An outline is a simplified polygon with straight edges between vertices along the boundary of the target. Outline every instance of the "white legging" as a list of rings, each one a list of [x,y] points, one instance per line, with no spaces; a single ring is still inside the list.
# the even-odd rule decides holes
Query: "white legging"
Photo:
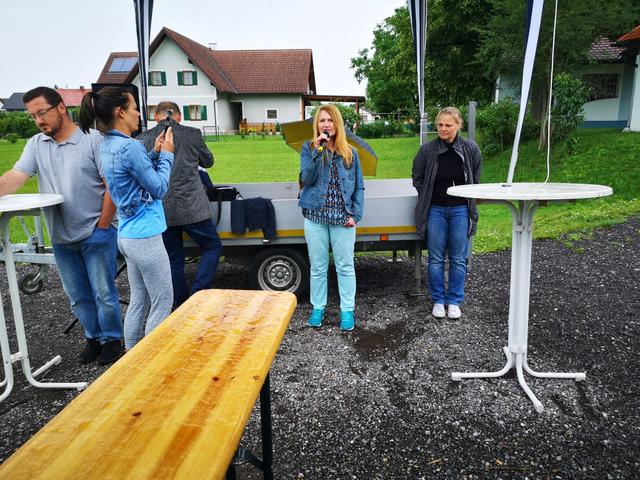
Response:
[[[173,302],[173,291],[169,259],[163,243],[161,234],[146,238],[136,239],[118,237],[118,246],[127,263],[127,270],[130,289],[130,301],[124,321],[124,330],[125,348],[130,349],[147,334],[148,334],[170,314]]]

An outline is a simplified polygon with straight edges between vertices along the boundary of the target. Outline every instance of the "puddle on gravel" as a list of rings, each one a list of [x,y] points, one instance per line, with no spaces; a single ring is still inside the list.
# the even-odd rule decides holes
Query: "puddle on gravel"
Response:
[[[373,360],[383,355],[393,355],[397,358],[404,359],[408,356],[408,350],[404,347],[405,341],[406,323],[403,321],[390,324],[384,329],[379,331],[359,329],[355,335],[356,340],[354,345],[357,352],[364,360]]]

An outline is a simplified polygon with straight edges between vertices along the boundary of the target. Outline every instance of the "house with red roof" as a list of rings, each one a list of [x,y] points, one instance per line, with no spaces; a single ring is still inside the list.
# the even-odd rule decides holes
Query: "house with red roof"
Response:
[[[582,67],[581,79],[590,89],[590,97],[584,105],[585,120],[583,126],[589,128],[616,128],[640,131],[640,78],[637,67],[640,63],[640,25],[615,41],[602,36],[593,42],[588,52],[589,64]],[[515,83],[507,79],[496,89],[496,101],[506,97],[519,98],[519,91],[514,87]]]
[[[219,50],[202,45],[168,28],[164,27],[150,44],[149,51],[148,92],[148,119],[153,120],[156,105],[164,100],[174,101],[181,108],[183,124],[199,128],[212,127],[223,133],[237,132],[241,122],[245,120],[249,124],[280,123],[304,119],[304,107],[316,89],[312,53],[310,49],[265,50]],[[112,52],[109,57],[96,83],[132,83],[140,87],[137,52]],[[149,127],[155,126],[155,122],[150,121]]]

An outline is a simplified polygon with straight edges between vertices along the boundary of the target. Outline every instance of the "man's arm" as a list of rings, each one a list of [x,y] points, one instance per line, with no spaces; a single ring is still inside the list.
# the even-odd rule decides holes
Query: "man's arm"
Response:
[[[15,169],[13,169],[8,171],[0,177],[0,197],[5,195],[14,193],[21,187],[25,184],[30,177],[25,173]]]
[[[105,229],[109,227],[116,212],[116,208],[111,198],[106,182],[103,177],[103,182],[105,185],[105,193],[103,199],[102,208],[100,217],[96,226],[99,228]]]
[[[197,136],[198,138],[194,147],[197,153],[198,157],[198,163],[200,167],[206,168],[210,168],[214,163],[214,158],[212,152],[208,148],[200,132],[198,132]]]

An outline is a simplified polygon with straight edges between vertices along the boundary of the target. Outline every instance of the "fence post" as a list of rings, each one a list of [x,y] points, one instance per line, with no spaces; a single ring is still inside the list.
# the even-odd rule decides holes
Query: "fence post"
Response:
[[[476,142],[476,113],[477,101],[470,101],[468,108],[468,138]]]

